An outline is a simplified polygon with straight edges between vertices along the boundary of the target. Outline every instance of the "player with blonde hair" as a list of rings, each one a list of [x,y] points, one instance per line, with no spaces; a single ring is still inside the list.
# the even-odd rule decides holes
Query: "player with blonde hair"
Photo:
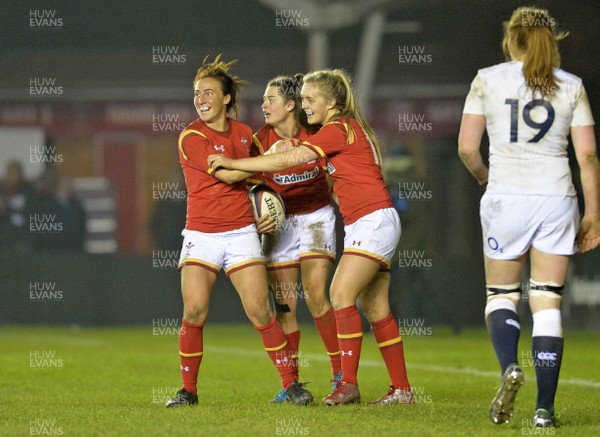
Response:
[[[580,78],[561,69],[557,42],[567,35],[557,31],[555,21],[546,9],[522,7],[515,10],[505,26],[503,46],[508,62],[479,70],[466,100],[459,138],[459,156],[480,185],[488,185],[480,203],[487,295],[485,313],[486,325],[501,368],[502,382],[490,408],[490,418],[496,425],[509,422],[517,392],[524,381],[524,374],[518,364],[517,349],[520,332],[520,322],[517,309],[522,293],[521,275],[526,259],[530,259],[530,278],[527,284],[529,303],[533,318],[531,351],[537,379],[537,399],[534,418],[535,425],[541,427],[556,426],[554,403],[563,353],[563,334],[560,305],[570,258],[576,251],[586,252],[600,245],[598,166],[592,116],[587,96]],[[569,133],[572,140],[580,172],[585,208],[583,217],[580,222],[575,189],[572,183],[567,153]],[[481,156],[480,144],[485,129],[489,138],[489,171]]]
[[[270,308],[265,263],[252,213],[245,182],[252,173],[209,168],[205,160],[211,153],[220,152],[232,158],[248,157],[253,136],[250,127],[228,116],[228,112],[236,112],[239,93],[244,83],[228,72],[236,61],[224,62],[219,54],[213,62],[204,61],[194,80],[194,102],[199,118],[188,125],[179,136],[178,150],[188,192],[186,226],[182,234],[184,238],[179,265],[181,272],[182,296],[184,306],[182,324],[179,335],[179,353],[183,387],[166,406],[175,407],[198,404],[197,377],[203,354],[203,328],[208,314],[210,297],[219,271],[222,267],[237,290],[248,318],[260,333],[265,349],[278,370],[286,395],[293,403],[304,405],[312,401],[312,395],[298,382],[293,370],[287,363],[292,355],[284,333]]]
[[[403,345],[398,325],[389,307],[390,263],[399,241],[401,229],[399,217],[393,206],[381,172],[381,156],[375,134],[362,115],[356,101],[350,78],[344,71],[335,69],[311,72],[305,76],[301,93],[302,105],[310,124],[323,126],[306,141],[284,140],[276,145],[272,154],[253,158],[232,159],[219,154],[211,155],[207,161],[212,169],[224,168],[250,172],[265,171],[278,171],[320,158],[326,159],[327,169],[334,182],[333,188],[338,200],[345,227],[344,251],[337,268],[330,289],[330,297],[336,321],[338,342],[341,356],[342,379],[324,400],[327,405],[347,404],[361,401],[357,377],[363,335],[361,317],[356,304],[359,298],[364,314],[370,322],[392,383],[389,392],[371,404],[413,403],[414,397],[406,372]]]

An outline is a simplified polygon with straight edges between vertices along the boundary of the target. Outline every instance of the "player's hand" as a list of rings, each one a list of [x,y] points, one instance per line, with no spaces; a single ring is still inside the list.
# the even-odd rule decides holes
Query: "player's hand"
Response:
[[[259,218],[256,222],[257,229],[259,233],[263,234],[267,234],[273,232],[276,228],[276,223],[274,219],[268,214],[264,214],[263,216]]]
[[[209,168],[215,170],[219,168],[228,169],[232,169],[233,160],[222,155],[217,154],[213,154],[208,156],[207,160]]]
[[[584,253],[594,249],[600,245],[600,217],[597,215],[590,215],[588,216],[584,216],[581,222],[580,228],[576,238],[576,240],[579,245],[579,252]]]

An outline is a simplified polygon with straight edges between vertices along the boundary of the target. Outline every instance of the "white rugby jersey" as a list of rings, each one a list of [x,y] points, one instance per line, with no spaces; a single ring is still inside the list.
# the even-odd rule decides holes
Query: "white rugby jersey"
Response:
[[[567,155],[568,135],[571,127],[593,125],[594,121],[591,112],[587,95],[579,77],[555,68],[554,73],[559,89],[552,89],[549,96],[542,100],[541,96],[533,97],[522,73],[523,65],[521,61],[512,61],[479,70],[473,82],[464,107],[463,113],[485,115],[486,127],[490,143],[489,154],[489,174],[487,191],[495,193],[516,194],[575,195]],[[544,86],[540,79],[539,85]]]

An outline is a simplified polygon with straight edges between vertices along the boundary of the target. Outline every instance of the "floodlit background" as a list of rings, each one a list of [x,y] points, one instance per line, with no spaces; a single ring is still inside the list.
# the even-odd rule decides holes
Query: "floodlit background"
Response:
[[[196,117],[192,102],[192,80],[204,57],[222,53],[226,60],[239,59],[233,73],[252,84],[244,90],[239,118],[257,131],[262,125],[261,98],[266,82],[274,76],[325,68],[344,68],[353,75],[361,104],[380,139],[384,155],[384,172],[389,189],[402,220],[403,234],[393,268],[392,298],[396,315],[405,327],[446,325],[456,329],[483,324],[484,284],[478,209],[480,189],[457,158],[456,143],[464,99],[477,69],[501,62],[502,23],[521,2],[482,0],[388,0],[308,1],[304,0],[148,1],[0,1],[0,244],[0,324],[146,325],[167,328],[182,315],[177,264],[185,215],[185,186],[181,178],[176,145],[179,131]],[[540,1],[571,34],[562,44],[563,67],[583,78],[596,118],[600,117],[599,52],[600,4],[590,1]],[[565,324],[584,329],[600,329],[600,254],[599,250],[585,256],[575,256],[564,303]],[[210,321],[235,322],[246,320],[229,283],[220,277],[212,302]],[[309,320],[305,305],[300,304],[302,319]]]

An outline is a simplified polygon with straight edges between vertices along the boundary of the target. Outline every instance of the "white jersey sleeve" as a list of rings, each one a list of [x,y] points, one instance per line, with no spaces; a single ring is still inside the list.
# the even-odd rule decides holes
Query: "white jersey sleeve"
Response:
[[[500,64],[480,70],[473,81],[465,103],[464,113],[485,115],[486,128],[490,143],[489,156],[490,169],[487,190],[494,193],[515,194],[531,194],[575,196],[567,155],[568,137],[571,127],[593,124],[589,103],[580,78],[559,69],[553,70],[559,87],[548,88],[551,94],[543,99],[538,95],[533,95],[523,75],[523,66],[521,62],[514,61]],[[544,87],[545,83],[543,78],[537,84]]]
[[[479,73],[472,82],[471,85],[470,90],[467,96],[463,113],[468,114],[484,115],[483,98],[483,86],[481,76],[480,78]]]
[[[592,115],[590,106],[587,94],[583,85],[581,85],[578,90],[578,93],[576,99],[571,126],[576,127],[594,125],[594,120]]]

